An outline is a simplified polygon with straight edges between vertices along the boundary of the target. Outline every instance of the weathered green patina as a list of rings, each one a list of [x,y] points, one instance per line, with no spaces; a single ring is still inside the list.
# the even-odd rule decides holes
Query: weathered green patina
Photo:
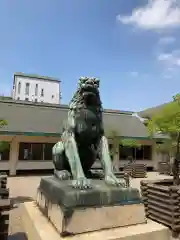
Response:
[[[68,118],[66,124],[65,124],[63,133],[61,137],[61,141],[56,144],[53,148],[53,160],[55,168],[55,176],[62,180],[67,180],[72,177],[72,186],[79,189],[84,189],[91,188],[91,183],[89,179],[89,175],[91,167],[98,158],[101,162],[104,170],[105,182],[109,185],[113,185],[121,187],[125,187],[125,180],[116,178],[113,172],[110,156],[108,145],[108,141],[104,134],[104,131],[102,115],[102,106],[99,91],[99,80],[95,78],[81,77],[78,84],[78,88],[71,101],[69,107]]]

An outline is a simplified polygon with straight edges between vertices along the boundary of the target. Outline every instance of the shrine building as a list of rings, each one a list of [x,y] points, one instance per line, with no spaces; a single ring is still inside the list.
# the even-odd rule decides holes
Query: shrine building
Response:
[[[35,102],[28,102],[16,100],[0,100],[0,119],[7,119],[8,125],[0,129],[0,141],[6,142],[9,146],[5,150],[0,152],[0,171],[9,171],[9,175],[16,175],[17,171],[42,170],[48,170],[53,169],[52,156],[52,148],[55,143],[60,140],[60,138],[62,131],[63,123],[67,118],[68,106],[59,104],[50,104]],[[123,167],[127,163],[127,159],[130,153],[135,157],[137,162],[146,164],[148,168],[157,169],[157,165],[159,156],[156,152],[155,143],[163,141],[164,137],[156,134],[152,139],[149,135],[146,127],[140,119],[132,114],[134,112],[110,110],[106,109],[103,114],[104,127],[107,134],[112,131],[116,131],[121,138],[126,138],[135,139],[141,144],[140,148],[130,148],[119,146],[119,155],[120,167]]]

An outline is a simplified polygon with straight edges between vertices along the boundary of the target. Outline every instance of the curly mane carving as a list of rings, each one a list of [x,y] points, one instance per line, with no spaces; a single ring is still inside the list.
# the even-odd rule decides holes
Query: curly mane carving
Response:
[[[102,112],[102,104],[100,98],[99,89],[98,91],[99,83],[99,79],[96,78],[82,77],[79,80],[78,84],[78,88],[74,95],[73,96],[70,102],[69,106],[70,110],[77,110],[81,108],[87,108],[87,107],[84,100],[83,96],[83,92],[85,91],[87,85],[88,88],[88,82],[92,81],[93,82],[98,85],[94,87],[98,89],[96,89],[96,107],[95,105],[97,111]]]

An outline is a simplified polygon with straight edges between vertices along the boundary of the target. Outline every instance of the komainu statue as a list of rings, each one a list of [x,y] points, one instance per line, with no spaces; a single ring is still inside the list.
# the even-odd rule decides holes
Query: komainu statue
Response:
[[[99,80],[95,78],[81,77],[78,84],[78,88],[71,101],[69,106],[68,117],[61,137],[61,141],[54,145],[53,150],[53,161],[55,168],[55,176],[61,180],[65,180],[72,179],[72,185],[74,188],[83,189],[91,188],[91,180],[88,178],[90,170],[95,161],[98,159],[100,160],[104,171],[105,182],[109,185],[114,185],[122,187],[125,187],[125,180],[116,178],[113,172],[108,145],[108,141],[104,134],[102,111],[102,106],[99,91]]]

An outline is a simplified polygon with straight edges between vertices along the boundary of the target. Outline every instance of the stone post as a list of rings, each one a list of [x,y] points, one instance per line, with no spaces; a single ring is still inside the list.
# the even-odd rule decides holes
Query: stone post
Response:
[[[9,165],[9,175],[12,176],[16,175],[16,169],[18,161],[19,147],[19,142],[18,142],[16,137],[14,137],[10,144],[10,150]]]
[[[118,172],[120,167],[119,156],[119,144],[116,149],[116,152],[113,157],[113,162],[112,165],[113,163],[113,168],[115,172]]]
[[[161,159],[161,154],[157,152],[156,146],[156,142],[154,140],[152,147],[152,158],[153,166],[153,170],[156,170],[157,172],[158,168],[158,164]]]

